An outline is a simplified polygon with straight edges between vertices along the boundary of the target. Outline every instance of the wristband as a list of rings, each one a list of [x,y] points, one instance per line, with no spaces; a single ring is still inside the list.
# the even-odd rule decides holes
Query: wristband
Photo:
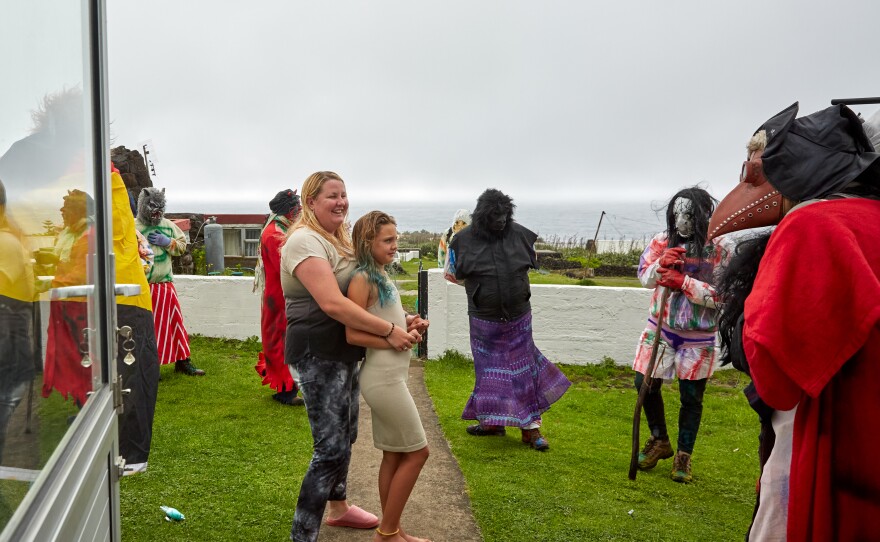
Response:
[[[391,327],[392,326],[388,333],[384,336],[384,339],[388,339],[394,331],[395,325],[394,323],[391,323]]]

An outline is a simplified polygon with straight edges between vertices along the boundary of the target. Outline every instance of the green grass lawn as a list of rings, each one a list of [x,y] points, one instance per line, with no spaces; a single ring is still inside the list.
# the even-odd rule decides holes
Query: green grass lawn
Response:
[[[271,389],[262,386],[254,367],[261,347],[258,341],[232,341],[192,337],[193,362],[208,373],[206,377],[190,377],[174,372],[172,365],[162,367],[149,467],[146,473],[123,478],[121,485],[122,539],[128,541],[182,540],[193,541],[226,541],[287,540],[300,481],[311,457],[311,438],[307,420],[301,410],[283,406],[271,399]],[[175,507],[187,517],[180,523],[165,522],[159,505]]]
[[[519,443],[519,430],[509,431],[505,438],[468,436],[464,429],[470,423],[459,418],[474,383],[471,362],[453,354],[426,364],[426,378],[442,427],[466,478],[475,514],[486,541],[534,540],[549,541],[610,540],[708,540],[741,540],[752,516],[757,469],[756,446],[757,420],[739,390],[745,385],[736,371],[724,371],[710,383],[705,397],[703,421],[693,457],[694,481],[686,486],[670,481],[671,460],[662,461],[652,472],[640,472],[635,483],[628,480],[632,414],[636,395],[630,370],[612,366],[562,367],[574,384],[567,393],[544,417],[543,432],[552,445],[549,453],[536,452]],[[674,440],[677,415],[677,388],[668,384],[664,389],[670,430]],[[647,425],[643,421],[642,434],[647,438]]]
[[[532,270],[529,274],[530,284],[547,284],[580,285],[616,287],[643,287],[637,277],[595,277],[588,279],[575,279],[558,273]],[[412,260],[401,264],[407,275],[393,275],[396,280],[417,280],[417,275],[419,263],[421,261],[423,269],[437,268],[437,260],[425,257],[420,260]]]
[[[444,430],[465,475],[477,519],[486,542],[611,540],[740,540],[750,519],[757,468],[756,447],[757,421],[739,391],[745,384],[734,371],[725,371],[707,391],[703,423],[694,456],[694,483],[680,486],[669,479],[670,460],[663,462],[654,472],[640,473],[636,482],[627,480],[632,412],[635,398],[629,369],[606,366],[562,368],[576,384],[546,415],[544,431],[552,443],[549,453],[534,452],[520,443],[518,432],[510,432],[506,438],[478,438],[467,436],[459,416],[474,382],[470,361],[447,355],[426,365],[427,382]],[[127,541],[182,540],[195,541],[287,540],[298,488],[311,456],[311,436],[303,411],[275,403],[253,369],[261,345],[256,341],[234,341],[192,337],[193,362],[209,372],[204,379],[173,373],[173,366],[162,367],[149,471],[121,481],[122,538]],[[173,506],[186,515],[184,523],[165,522],[159,505]],[[674,419],[676,394],[667,386],[668,417]]]

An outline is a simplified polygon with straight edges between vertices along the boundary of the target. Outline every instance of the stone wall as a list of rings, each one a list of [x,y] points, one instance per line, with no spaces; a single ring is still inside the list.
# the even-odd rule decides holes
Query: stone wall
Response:
[[[111,160],[120,172],[130,196],[136,204],[141,189],[153,186],[152,180],[147,169],[143,156],[136,150],[130,150],[123,146],[119,146],[111,149]]]

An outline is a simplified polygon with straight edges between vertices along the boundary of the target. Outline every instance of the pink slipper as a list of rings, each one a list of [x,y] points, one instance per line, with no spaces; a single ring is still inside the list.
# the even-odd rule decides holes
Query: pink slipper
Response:
[[[359,529],[371,529],[377,527],[380,523],[378,517],[364,510],[357,506],[352,505],[343,516],[335,519],[327,517],[324,522],[329,526],[347,527]]]

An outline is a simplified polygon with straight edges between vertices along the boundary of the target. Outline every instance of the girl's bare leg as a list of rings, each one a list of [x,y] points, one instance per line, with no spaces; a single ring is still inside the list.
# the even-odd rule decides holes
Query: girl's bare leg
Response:
[[[394,464],[389,460],[388,469],[383,473],[386,455],[383,454],[383,462],[380,468],[380,497],[383,513],[379,529],[382,533],[392,533],[400,529],[400,521],[403,510],[422,469],[429,455],[429,451],[427,447],[413,452],[394,454],[400,457],[393,472],[389,472]],[[401,530],[393,536],[383,536],[378,533],[374,536],[374,542],[428,542],[424,539],[412,537]],[[382,483],[389,478],[387,489],[383,490]]]
[[[384,513],[389,491],[394,475],[398,468],[401,460],[404,454],[396,452],[383,451],[383,457],[380,465],[378,481],[381,507],[384,516]]]

